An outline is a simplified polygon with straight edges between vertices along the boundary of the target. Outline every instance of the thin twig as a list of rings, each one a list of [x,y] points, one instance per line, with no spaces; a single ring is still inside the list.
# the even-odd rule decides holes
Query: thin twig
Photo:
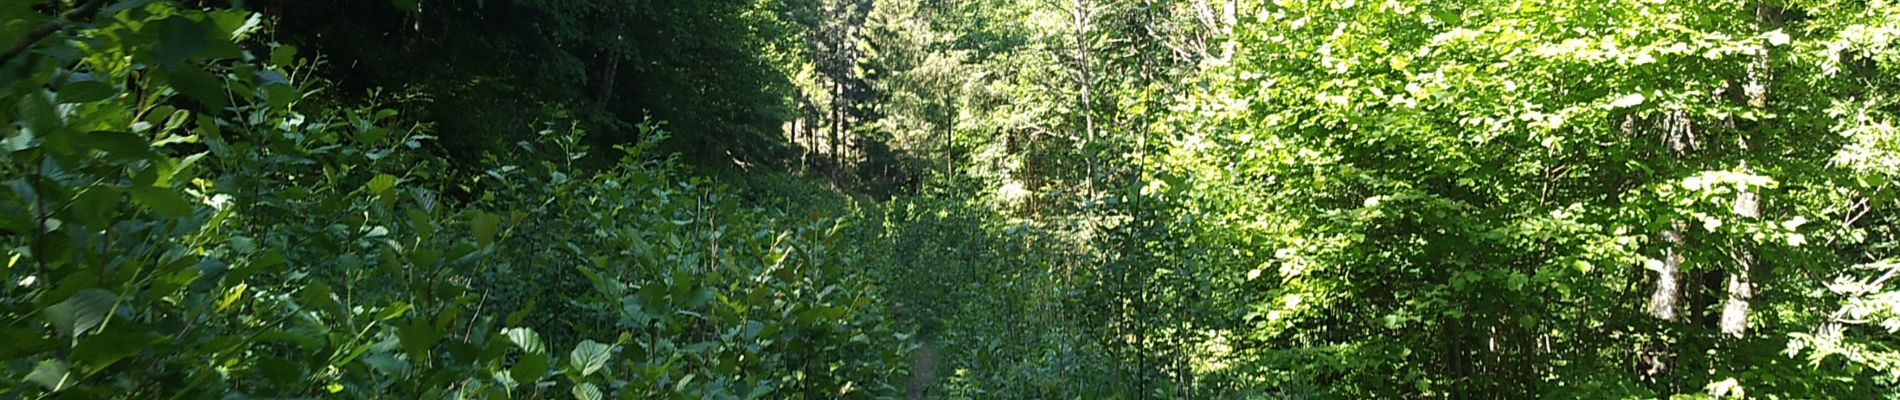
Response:
[[[485,288],[474,314],[472,315],[464,334],[464,344],[469,343],[472,336],[472,331],[482,313],[485,302],[491,288]]]

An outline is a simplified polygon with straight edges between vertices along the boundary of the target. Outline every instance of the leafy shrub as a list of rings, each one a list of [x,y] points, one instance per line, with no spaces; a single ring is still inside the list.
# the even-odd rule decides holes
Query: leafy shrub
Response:
[[[527,165],[494,165],[478,176],[459,176],[430,153],[430,126],[405,123],[395,111],[312,96],[326,85],[306,77],[314,62],[295,56],[295,49],[246,39],[271,21],[244,11],[191,9],[155,2],[80,12],[53,23],[63,33],[0,65],[0,118],[6,118],[0,243],[8,252],[0,278],[0,335],[8,344],[0,355],[0,397],[113,398],[260,396],[390,397],[767,398],[858,398],[893,393],[907,339],[885,322],[876,287],[849,273],[855,260],[839,240],[840,218],[780,226],[766,209],[741,209],[724,188],[684,177],[676,161],[652,154],[663,134],[650,122],[618,166],[594,172],[572,166],[587,151],[574,124],[551,123],[518,153],[493,159],[534,161]],[[39,15],[8,4],[5,15]]]

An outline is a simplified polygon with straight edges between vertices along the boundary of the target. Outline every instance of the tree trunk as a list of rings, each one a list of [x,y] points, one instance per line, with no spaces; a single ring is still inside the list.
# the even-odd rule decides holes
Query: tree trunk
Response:
[[[843,101],[842,77],[833,79],[833,94],[831,104],[831,130],[828,142],[830,148],[829,155],[831,159],[832,175],[832,180],[835,187],[841,176],[843,169],[843,159],[840,153],[841,149],[839,145],[843,126]]]
[[[947,179],[952,177],[954,172],[954,131],[956,122],[957,112],[955,108],[955,102],[950,100],[950,96],[945,95],[943,100],[945,111],[946,121],[944,128],[944,148],[943,152],[944,162],[944,177]]]
[[[1092,17],[1083,0],[1072,0],[1075,34],[1076,55],[1080,80],[1080,99],[1085,141],[1083,144],[1086,149],[1095,142],[1095,134],[1092,105],[1092,95],[1093,77],[1089,60],[1087,37]],[[1092,149],[1085,162],[1085,176],[1090,196],[1089,200],[1093,200],[1097,186],[1095,180],[1095,170],[1096,158]]]
[[[1684,252],[1687,248],[1687,222],[1677,220],[1672,222],[1669,228],[1658,233],[1664,246],[1663,257],[1657,271],[1658,275],[1654,283],[1647,310],[1650,315],[1661,320],[1675,322],[1679,315],[1679,307],[1682,302],[1682,265],[1685,260]],[[1691,148],[1688,141],[1681,138],[1693,135],[1687,131],[1686,123],[1680,132],[1673,129],[1664,129],[1664,145],[1670,149],[1672,155],[1679,157],[1684,156]],[[1627,116],[1624,120],[1620,128],[1626,136],[1635,137],[1640,134],[1638,125],[1644,123],[1634,116]],[[1661,365],[1652,365],[1652,369],[1661,369]]]
[[[1656,266],[1657,276],[1654,281],[1646,310],[1651,316],[1666,322],[1675,322],[1682,318],[1681,306],[1685,301],[1683,264],[1686,260],[1688,225],[1685,221],[1676,220],[1658,234],[1663,246],[1662,260]],[[1647,341],[1639,357],[1644,376],[1652,378],[1659,377],[1671,371],[1679,354],[1669,341],[1659,337]],[[1681,132],[1665,129],[1663,141],[1674,156],[1683,157],[1691,148],[1682,137],[1692,135],[1685,129]],[[1620,128],[1626,136],[1637,138],[1639,119],[1633,116],[1627,116]]]
[[[1758,272],[1759,264],[1752,244],[1738,242],[1734,251],[1736,266],[1727,279],[1727,294],[1718,327],[1723,334],[1739,338],[1745,335],[1751,306],[1750,302],[1755,294],[1754,277]],[[1766,111],[1768,103],[1768,85],[1772,78],[1770,50],[1770,43],[1762,38],[1755,50],[1753,63],[1748,68],[1748,81],[1744,86],[1748,107],[1760,111]],[[1732,210],[1739,217],[1749,222],[1760,218],[1761,210],[1759,194],[1744,186],[1737,195]],[[1777,11],[1764,3],[1756,5],[1755,12],[1758,33],[1767,33],[1774,29]],[[1747,129],[1737,140],[1741,171],[1749,172]]]
[[[1737,245],[1735,252],[1736,269],[1730,273],[1726,283],[1727,293],[1722,313],[1718,325],[1723,334],[1739,338],[1745,334],[1750,311],[1750,302],[1755,293],[1753,278],[1758,265],[1753,249],[1746,243]],[[1758,197],[1753,191],[1743,190],[1737,197],[1733,210],[1738,216],[1747,220],[1759,218],[1760,209]]]
[[[609,59],[606,68],[598,94],[598,102],[604,107],[612,98],[619,61],[622,57],[617,50],[615,51],[610,51],[608,55]]]
[[[1684,258],[1681,253],[1685,246],[1683,233],[1686,229],[1685,223],[1678,221],[1673,223],[1671,228],[1659,233],[1665,245],[1665,253],[1650,298],[1647,310],[1653,317],[1667,321],[1676,321],[1678,314],[1678,306],[1681,300],[1681,269]]]
[[[795,145],[799,147],[800,154],[798,167],[798,171],[803,172],[809,167],[809,156],[812,144],[810,138],[809,127],[806,120],[810,113],[807,106],[802,99],[800,105],[794,116],[792,132],[792,140]]]
[[[624,57],[619,46],[624,44],[624,37],[619,32],[624,31],[624,22],[616,31],[616,48],[607,51],[608,61],[597,97],[599,103],[604,107],[611,100],[615,86],[616,77],[620,60]]]

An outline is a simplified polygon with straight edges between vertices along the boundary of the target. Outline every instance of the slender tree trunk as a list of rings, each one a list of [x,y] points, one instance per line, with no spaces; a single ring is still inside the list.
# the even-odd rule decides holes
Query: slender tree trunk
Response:
[[[1738,338],[1744,336],[1750,312],[1750,302],[1755,293],[1753,276],[1758,266],[1754,251],[1748,244],[1739,244],[1735,252],[1736,270],[1730,272],[1726,283],[1727,294],[1719,324],[1720,331],[1724,334]],[[1733,211],[1741,218],[1751,220],[1758,218],[1760,211],[1758,195],[1752,191],[1744,190],[1737,195]]]
[[[840,144],[842,135],[843,121],[842,77],[836,77],[833,82],[833,97],[831,103],[831,130],[828,144],[831,149],[829,153],[832,163],[832,180],[835,187],[842,175],[844,162],[841,152]]]
[[[1681,253],[1685,246],[1683,233],[1686,229],[1685,223],[1678,221],[1673,223],[1671,228],[1659,233],[1665,245],[1664,256],[1650,298],[1647,310],[1653,317],[1666,321],[1676,321],[1681,297],[1681,269],[1684,258]]]
[[[624,57],[618,45],[625,44],[620,42],[623,37],[617,32],[624,31],[624,22],[616,32],[616,38],[617,42],[615,48],[607,51],[608,61],[597,97],[599,102],[603,107],[611,100],[615,87],[615,82],[620,61]]]
[[[1080,79],[1080,108],[1085,136],[1084,148],[1087,148],[1095,142],[1095,134],[1092,104],[1093,75],[1091,70],[1087,38],[1092,19],[1084,0],[1072,0],[1073,20],[1075,32],[1075,56],[1077,60]],[[1090,195],[1090,200],[1094,199],[1097,186],[1095,180],[1095,170],[1096,158],[1092,150],[1085,162],[1085,177]]]
[[[1233,29],[1238,23],[1237,4],[1238,0],[1231,0],[1226,2],[1223,11],[1223,25],[1221,29],[1222,34],[1228,37],[1224,42],[1222,46],[1222,54],[1219,60],[1224,63],[1231,61],[1237,48],[1238,41],[1233,39]]]
[[[609,53],[608,64],[604,73],[604,78],[598,93],[598,102],[603,106],[610,101],[613,94],[618,66],[621,57],[617,50]]]
[[[1683,265],[1686,260],[1685,254],[1688,248],[1688,223],[1677,219],[1657,234],[1663,245],[1662,259],[1656,266],[1657,276],[1654,281],[1646,309],[1651,316],[1663,321],[1673,323],[1683,318],[1681,309],[1685,296]],[[1667,374],[1677,364],[1680,353],[1668,340],[1661,337],[1648,340],[1639,356],[1643,375],[1653,379]],[[1673,156],[1684,157],[1692,147],[1684,137],[1692,135],[1685,126],[1683,131],[1665,129],[1663,141]],[[1639,136],[1639,119],[1629,115],[1620,126],[1626,136],[1635,137]]]
[[[1754,275],[1758,274],[1759,264],[1751,244],[1738,242],[1734,251],[1736,266],[1727,279],[1727,294],[1718,327],[1723,334],[1739,338],[1745,335],[1751,307],[1750,303],[1755,293]],[[1769,98],[1768,86],[1772,79],[1770,45],[1764,38],[1755,50],[1754,59],[1748,70],[1748,81],[1744,86],[1748,108],[1766,112]],[[1733,212],[1742,219],[1752,221],[1760,218],[1761,210],[1759,194],[1745,187],[1738,193],[1733,206]],[[1755,14],[1758,33],[1767,33],[1774,29],[1777,11],[1765,3],[1756,5]],[[1749,170],[1747,162],[1748,150],[1747,129],[1737,139],[1741,170],[1745,172]]]
[[[946,122],[944,125],[944,148],[943,153],[945,169],[943,173],[945,178],[951,178],[954,171],[954,136],[957,113],[954,102],[946,95],[943,102],[946,113]]]
[[[1679,316],[1679,308],[1683,298],[1682,288],[1684,253],[1687,248],[1687,223],[1683,221],[1673,221],[1668,228],[1658,234],[1664,246],[1663,255],[1647,308],[1650,315],[1661,320],[1675,322]],[[1664,129],[1664,143],[1675,157],[1685,156],[1691,149],[1690,142],[1682,138],[1693,134],[1682,130]],[[1640,134],[1638,125],[1644,123],[1634,116],[1628,116],[1622,124],[1621,129],[1626,136],[1635,137]],[[1667,369],[1660,365],[1652,365],[1652,370]]]
[[[795,145],[799,147],[800,154],[798,168],[799,172],[804,172],[809,165],[809,156],[812,144],[810,138],[809,127],[806,121],[810,113],[805,101],[801,100],[800,105],[794,117],[792,139]]]

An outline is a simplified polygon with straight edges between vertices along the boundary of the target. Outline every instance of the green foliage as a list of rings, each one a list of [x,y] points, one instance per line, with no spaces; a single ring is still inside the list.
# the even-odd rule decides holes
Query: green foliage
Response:
[[[1880,1],[973,1],[844,0],[231,2],[51,0],[0,4],[0,273],[0,398],[308,397],[670,399],[1005,398],[1894,398],[1900,387],[1897,177],[1900,7]]]
[[[666,134],[651,122],[638,125],[643,141],[619,149],[626,157],[613,167],[591,171],[572,165],[588,153],[574,124],[550,124],[515,148],[525,156],[466,175],[427,152],[434,127],[372,104],[315,102],[309,94],[334,87],[310,76],[318,62],[298,58],[290,47],[246,37],[265,22],[259,14],[151,2],[75,16],[61,32],[4,64],[5,139],[4,246],[7,250],[0,312],[7,319],[0,396],[29,398],[264,397],[540,397],[555,393],[586,398],[861,398],[892,394],[907,341],[883,317],[876,287],[847,273],[856,261],[836,242],[837,218],[781,225],[769,210],[740,208],[721,187],[685,177],[676,160],[655,156]],[[251,54],[270,48],[269,61]]]
[[[1801,357],[1817,330],[1831,342],[1889,342],[1884,333],[1843,334],[1831,281],[1869,282],[1866,274],[1847,267],[1858,259],[1887,257],[1864,232],[1872,225],[1847,211],[1886,202],[1875,185],[1858,184],[1850,144],[1882,135],[1839,126],[1829,108],[1885,85],[1827,72],[1842,59],[1865,60],[1835,39],[1896,15],[1887,5],[1756,2],[1648,3],[1509,2],[1443,3],[1276,2],[1232,26],[1233,58],[1206,68],[1174,122],[1183,128],[1157,164],[1193,188],[1173,196],[1202,223],[1186,234],[1236,251],[1195,260],[1220,271],[1209,277],[1218,304],[1233,306],[1210,322],[1235,350],[1210,361],[1225,386],[1285,388],[1343,397],[1567,396],[1587,392],[1612,397],[1716,396],[1874,398],[1891,395],[1895,377],[1877,362]],[[1725,324],[1733,316],[1745,318],[1733,334]]]

